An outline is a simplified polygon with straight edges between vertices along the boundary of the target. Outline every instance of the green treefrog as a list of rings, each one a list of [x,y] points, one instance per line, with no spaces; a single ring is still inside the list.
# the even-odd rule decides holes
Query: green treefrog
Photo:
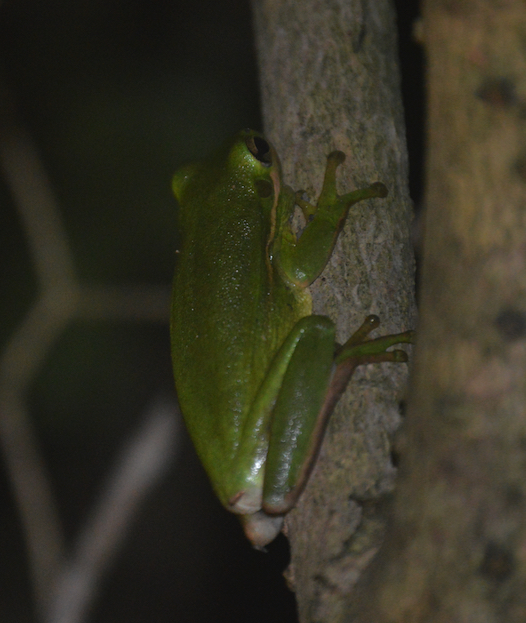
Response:
[[[319,276],[330,257],[351,205],[365,199],[386,197],[387,189],[380,183],[339,196],[336,190],[336,169],[346,156],[337,150],[328,156],[323,188],[315,207],[282,183],[279,159],[273,146],[258,132],[244,129],[209,159],[176,171],[172,186],[178,202],[181,242],[176,261],[171,322],[171,342],[176,389],[187,428],[218,497],[227,509],[240,515],[246,534],[255,547],[262,548],[280,532],[284,515],[293,507],[313,464],[328,417],[357,365],[382,361],[407,362],[407,354],[403,350],[386,351],[392,344],[412,342],[412,331],[370,340],[367,336],[379,323],[377,316],[369,316],[362,326],[342,347],[335,343],[335,324],[326,316],[312,315],[311,300],[307,287]],[[289,222],[297,204],[306,218],[306,226],[298,237]]]

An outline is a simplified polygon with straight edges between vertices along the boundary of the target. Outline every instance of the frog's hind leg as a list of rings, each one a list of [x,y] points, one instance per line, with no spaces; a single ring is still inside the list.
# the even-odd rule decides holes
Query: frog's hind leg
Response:
[[[327,317],[314,315],[301,319],[292,332],[301,332],[301,337],[297,341],[282,381],[271,416],[268,452],[266,459],[263,492],[263,509],[267,514],[283,514],[292,508],[302,488],[320,441],[316,438],[323,432],[319,425],[319,413],[323,405],[334,367],[334,343],[335,331],[333,322]]]
[[[369,340],[368,334],[380,324],[377,316],[368,316],[362,325],[343,346],[339,347],[331,361],[337,363],[331,377],[327,364],[326,342],[313,334],[304,344],[299,343],[293,356],[298,365],[289,365],[274,410],[271,422],[269,448],[266,462],[263,495],[263,507],[266,513],[284,513],[293,507],[305,484],[317,455],[328,419],[357,366],[370,363],[407,361],[407,352],[398,349],[387,351],[391,346],[401,343],[414,343],[414,330]],[[320,342],[314,345],[316,338]],[[313,355],[316,351],[320,356]]]

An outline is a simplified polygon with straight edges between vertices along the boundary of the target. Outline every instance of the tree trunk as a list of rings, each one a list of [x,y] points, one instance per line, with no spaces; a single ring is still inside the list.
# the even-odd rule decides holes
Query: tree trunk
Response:
[[[318,197],[327,153],[337,148],[347,154],[347,161],[338,172],[340,193],[380,180],[390,189],[388,199],[364,202],[353,207],[334,254],[322,276],[312,289],[315,313],[325,313],[337,322],[339,342],[343,342],[369,313],[377,313],[382,322],[380,334],[399,332],[415,326],[413,258],[409,241],[412,215],[408,191],[408,172],[397,60],[395,16],[388,0],[342,0],[333,2],[281,0],[253,1],[260,63],[265,131],[281,155],[285,182],[297,189],[305,188],[311,201]],[[380,545],[385,531],[385,500],[393,487],[395,471],[390,460],[391,437],[401,421],[398,404],[402,397],[407,376],[406,364],[377,364],[358,369],[329,424],[319,461],[295,510],[288,516],[287,527],[291,548],[290,581],[296,593],[301,621],[335,620],[342,612],[347,596]]]
[[[347,620],[379,623],[524,622],[526,618],[526,275],[526,163],[524,114],[526,87],[526,8],[519,2],[490,3],[479,0],[451,3],[428,0],[424,5],[423,37],[428,57],[428,143],[426,213],[420,325],[413,389],[407,420],[405,448],[393,522],[384,548],[358,609],[349,610]]]

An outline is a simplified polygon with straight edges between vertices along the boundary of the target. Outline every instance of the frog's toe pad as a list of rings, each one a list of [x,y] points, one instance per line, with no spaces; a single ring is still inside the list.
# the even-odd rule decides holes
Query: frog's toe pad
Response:
[[[242,515],[241,519],[246,536],[251,542],[256,549],[262,549],[268,544],[275,539],[281,530],[284,521],[283,516],[274,516],[268,515],[262,511],[257,512],[249,515]]]

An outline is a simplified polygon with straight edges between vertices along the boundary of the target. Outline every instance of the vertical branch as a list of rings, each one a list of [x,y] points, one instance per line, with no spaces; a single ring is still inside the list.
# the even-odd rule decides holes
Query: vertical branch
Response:
[[[72,255],[50,183],[37,155],[35,146],[28,135],[19,127],[12,125],[0,144],[0,154],[1,164],[19,214],[23,221],[24,230],[28,239],[30,253],[33,255],[33,263],[42,291],[66,284],[71,287],[75,274]]]
[[[50,347],[72,317],[77,298],[72,259],[48,181],[39,163],[35,148],[30,140],[12,121],[0,144],[0,164],[21,215],[34,261],[40,287],[39,297],[18,329],[8,342],[0,358],[0,440],[25,532],[36,603],[40,609],[44,607],[64,555],[63,537],[49,481],[24,402],[24,394]]]
[[[526,426],[526,195],[525,155],[526,51],[524,44],[526,12],[523,2],[492,3],[481,0],[453,3],[424,1],[423,39],[428,59],[428,145],[425,234],[419,338],[415,362],[414,391],[409,405],[401,474],[393,524],[373,585],[361,602],[362,616],[355,621],[449,623],[453,621],[490,621],[523,622],[526,615],[526,481],[524,477]]]
[[[63,537],[47,473],[39,452],[38,447],[26,408],[20,397],[10,391],[1,383],[0,388],[0,444],[11,482],[14,496],[19,510],[26,542],[28,561],[36,605],[40,610],[45,607],[53,584],[64,558],[64,548]]]
[[[1,118],[0,167],[9,186],[24,227],[38,280],[39,291],[35,302],[0,354],[0,445],[12,486],[24,531],[36,610],[41,614],[49,610],[58,579],[62,577],[66,556],[61,527],[51,488],[51,482],[39,451],[37,440],[25,402],[25,394],[56,340],[73,317],[141,321],[166,322],[169,308],[169,287],[134,287],[82,286],[75,275],[73,258],[50,185],[31,139],[17,124],[11,110],[5,110]],[[85,537],[79,558],[85,560],[91,556],[90,578],[98,578],[109,557],[108,551],[119,542],[121,534],[108,528],[112,518],[100,511],[94,531],[100,534],[106,526],[108,536],[99,550],[87,551],[96,541]],[[135,476],[147,478],[136,498],[144,497],[153,477],[162,473],[159,467],[148,480],[152,467],[141,460],[140,452],[129,458],[128,469],[135,467]],[[121,517],[121,524],[128,520],[136,505],[130,502],[126,507],[128,513]],[[60,585],[60,595],[64,600],[74,598]],[[84,592],[82,606],[94,595]],[[173,438],[166,434],[165,442]],[[119,484],[127,484],[124,477]],[[140,461],[134,467],[133,459]],[[126,495],[126,489],[119,494]]]
[[[414,327],[413,264],[409,229],[412,216],[407,184],[408,178],[404,127],[399,88],[395,20],[390,2],[338,1],[334,2],[279,0],[253,1],[261,79],[265,130],[282,157],[285,182],[306,190],[310,200],[319,195],[326,155],[334,149],[345,151],[348,160],[338,173],[340,192],[347,192],[375,181],[383,181],[389,190],[389,199],[364,202],[353,208],[330,263],[312,290],[315,312],[329,314],[337,323],[339,341],[344,341],[368,314],[377,312],[387,333]],[[389,439],[400,421],[397,405],[405,383],[408,367],[384,364],[360,370],[331,419],[317,465],[296,510],[291,513],[287,523],[292,552],[291,581],[295,584],[301,620],[333,620],[342,607],[343,600],[376,551],[384,530],[385,520],[378,504],[362,501],[381,497],[393,488],[394,471],[389,458]]]
[[[82,623],[86,617],[104,573],[115,557],[140,504],[172,462],[178,449],[178,421],[174,415],[176,409],[174,404],[165,400],[157,400],[146,415],[144,424],[131,440],[126,443],[98,501],[76,541],[76,547],[63,567],[53,591],[53,597],[46,619],[50,623]]]

